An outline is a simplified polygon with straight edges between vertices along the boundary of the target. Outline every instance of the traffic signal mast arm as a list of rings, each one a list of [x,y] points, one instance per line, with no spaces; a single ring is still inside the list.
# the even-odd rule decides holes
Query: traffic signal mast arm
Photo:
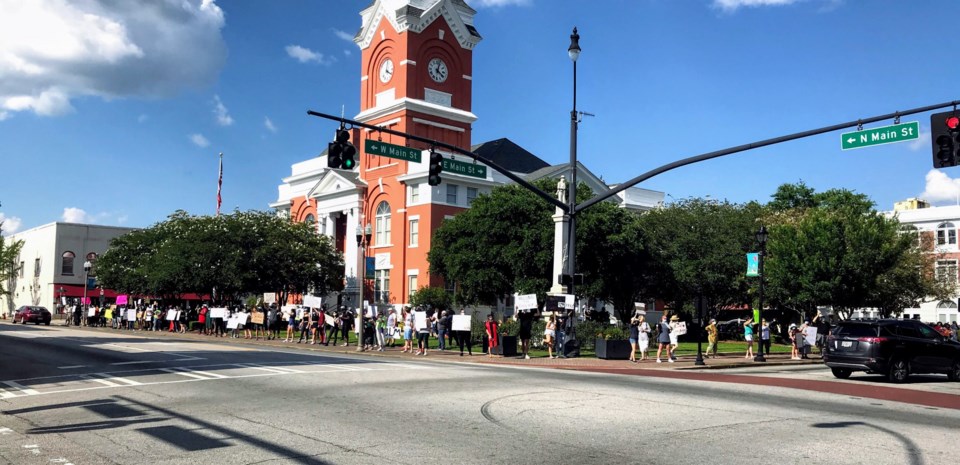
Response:
[[[745,151],[839,130],[854,127],[859,127],[866,124],[949,107],[956,107],[960,105],[960,101],[955,100],[950,102],[916,108],[908,110],[834,125],[756,142],[694,156],[670,163],[649,171],[619,185],[603,194],[592,198],[576,206],[575,211],[578,212],[615,195],[633,186],[662,173],[687,165]]]
[[[570,208],[567,204],[548,193],[541,190],[535,186],[492,161],[474,153],[446,143],[386,128],[313,111],[307,111],[308,115],[319,117],[358,127],[365,128],[374,131],[390,134],[425,143],[433,147],[442,148],[455,153],[467,156],[476,161],[481,162],[537,195],[549,203],[561,209],[565,212],[569,212]]]

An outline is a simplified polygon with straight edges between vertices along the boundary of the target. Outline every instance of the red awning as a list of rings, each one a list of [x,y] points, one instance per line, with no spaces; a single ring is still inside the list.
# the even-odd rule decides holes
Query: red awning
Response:
[[[54,283],[54,289],[55,295],[58,299],[61,296],[75,298],[82,298],[84,295],[84,286],[76,284],[60,284]],[[187,293],[180,296],[184,300],[210,300],[210,295],[206,294]],[[115,299],[120,293],[111,289],[103,289],[103,297],[110,299]],[[101,289],[99,288],[88,289],[86,295],[92,298],[99,298]],[[153,300],[153,297],[141,296],[129,296],[134,299],[144,298]],[[62,295],[60,289],[63,289]]]

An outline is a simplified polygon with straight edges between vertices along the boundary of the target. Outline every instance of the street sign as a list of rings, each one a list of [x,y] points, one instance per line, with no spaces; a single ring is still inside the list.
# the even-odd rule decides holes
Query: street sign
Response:
[[[370,139],[365,140],[365,152],[368,154],[381,156],[414,162],[421,162],[421,150],[383,142]]]
[[[487,175],[487,170],[486,166],[472,163],[466,163],[455,160],[444,158],[443,163],[443,172],[458,174],[477,178],[486,179]]]
[[[852,132],[844,133],[841,136],[841,146],[842,150],[848,150],[861,148],[878,145],[914,140],[919,138],[919,121],[913,121],[904,123]]]
[[[755,277],[759,276],[759,253],[746,253],[747,261],[747,266],[746,277]]]

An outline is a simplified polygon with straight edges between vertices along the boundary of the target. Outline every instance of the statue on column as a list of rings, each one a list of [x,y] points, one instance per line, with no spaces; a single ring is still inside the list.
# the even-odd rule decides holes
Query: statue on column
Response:
[[[566,202],[566,187],[567,187],[566,183],[565,176],[561,176],[557,185],[557,196],[558,200]]]

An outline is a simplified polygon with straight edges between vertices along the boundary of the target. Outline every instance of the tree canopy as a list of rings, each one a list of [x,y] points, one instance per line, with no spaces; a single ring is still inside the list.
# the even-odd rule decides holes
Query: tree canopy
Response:
[[[343,289],[344,266],[342,256],[334,248],[329,238],[318,234],[310,225],[292,222],[269,212],[240,212],[219,216],[193,216],[178,210],[165,221],[143,230],[134,231],[113,240],[109,249],[99,259],[97,265],[98,276],[103,285],[127,293],[177,299],[184,293],[216,293],[218,300],[236,299],[246,293],[277,292],[283,302],[289,293],[314,293],[320,295]]]

